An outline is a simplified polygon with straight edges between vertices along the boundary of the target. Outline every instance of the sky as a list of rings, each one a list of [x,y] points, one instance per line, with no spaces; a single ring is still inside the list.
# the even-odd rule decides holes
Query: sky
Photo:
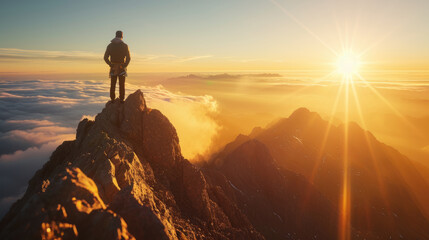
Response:
[[[332,73],[337,67],[335,63],[345,50],[361,55],[359,74],[365,80],[357,79],[349,84],[355,86],[360,105],[356,108],[354,99],[350,96],[349,118],[371,132],[381,141],[392,146],[413,159],[429,166],[429,111],[429,27],[429,1],[410,0],[372,1],[303,0],[297,1],[274,0],[128,1],[0,1],[0,217],[7,211],[8,207],[24,193],[28,181],[62,141],[74,139],[76,126],[82,118],[94,118],[108,100],[109,81],[107,77],[108,68],[102,59],[105,49],[117,30],[124,31],[124,40],[130,47],[132,59],[128,69],[126,95],[138,89],[143,91],[150,107],[159,109],[173,124],[177,130],[183,155],[192,160],[208,156],[240,134],[247,134],[256,126],[264,127],[302,107],[318,112],[326,121],[332,117],[335,124],[341,124],[344,119],[346,96],[340,90],[344,77]],[[340,100],[338,106],[334,108],[337,92]],[[365,117],[362,122],[359,111]]]
[[[88,73],[105,71],[106,65],[100,60],[108,43],[113,38],[115,30],[123,30],[125,42],[129,45],[133,59],[130,71],[139,72],[242,71],[283,70],[300,68],[329,70],[329,64],[337,58],[333,52],[341,53],[343,45],[347,45],[358,53],[365,52],[364,59],[371,70],[388,69],[426,69],[429,65],[429,29],[425,26],[429,20],[429,2],[424,0],[382,0],[341,1],[337,0],[306,0],[296,1],[274,0],[241,0],[199,1],[185,0],[155,1],[42,1],[2,1],[0,11],[0,72],[27,73],[41,72],[45,73],[72,72],[76,71]]]

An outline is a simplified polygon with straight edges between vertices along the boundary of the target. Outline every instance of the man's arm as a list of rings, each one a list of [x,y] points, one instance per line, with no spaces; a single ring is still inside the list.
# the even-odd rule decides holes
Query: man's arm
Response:
[[[130,56],[130,54],[129,49],[127,44],[126,49],[126,60],[124,64],[124,67],[127,67],[131,59]]]
[[[104,60],[110,67],[112,64],[109,59],[110,54],[110,50],[109,46],[111,45],[108,45],[105,52],[104,56]]]

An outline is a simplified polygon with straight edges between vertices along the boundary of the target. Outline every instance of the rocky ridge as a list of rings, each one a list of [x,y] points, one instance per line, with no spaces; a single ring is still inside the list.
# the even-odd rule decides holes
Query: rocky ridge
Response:
[[[258,141],[265,146],[276,161],[276,166],[283,171],[288,171],[299,174],[314,186],[338,210],[341,206],[340,197],[343,189],[344,161],[348,161],[351,213],[352,239],[429,239],[429,215],[427,208],[429,186],[412,161],[391,147],[380,142],[372,134],[353,122],[336,126],[322,119],[320,115],[305,108],[295,110],[288,118],[283,118],[276,123],[264,129],[256,128],[248,135],[239,135],[236,140],[225,146],[224,150],[214,155],[210,161],[212,165],[221,166],[229,162],[227,154],[235,151],[248,141]],[[344,159],[344,143],[348,144],[347,160]],[[348,129],[348,139],[344,139],[345,125]],[[321,201],[316,201],[306,206],[313,206]],[[288,187],[289,193],[294,188]]]
[[[159,110],[147,108],[142,92],[139,90],[129,96],[123,104],[118,101],[107,103],[104,109],[96,116],[94,121],[83,119],[77,127],[76,140],[64,142],[55,150],[50,159],[35,175],[30,181],[25,195],[12,206],[0,223],[0,239],[17,239],[34,238],[51,239],[58,238],[71,239],[77,237],[87,239],[257,239],[264,238],[237,209],[231,209],[226,213],[210,195],[210,188],[202,172],[182,156],[176,130],[165,116]],[[234,219],[228,218],[234,214]]]

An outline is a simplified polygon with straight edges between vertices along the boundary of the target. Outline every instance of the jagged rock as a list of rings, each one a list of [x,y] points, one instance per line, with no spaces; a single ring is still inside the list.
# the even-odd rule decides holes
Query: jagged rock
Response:
[[[145,156],[149,159],[154,163],[159,164],[161,168],[170,168],[174,166],[178,160],[182,158],[181,153],[178,136],[174,127],[169,121],[160,111],[156,110],[149,110],[144,113],[142,129],[142,137],[141,141],[142,145],[142,150]]]
[[[18,239],[33,238],[54,239],[59,238],[72,239],[78,236],[84,238],[108,236],[109,239],[134,239],[127,229],[127,225],[123,219],[111,211],[106,209],[106,206],[98,194],[97,185],[78,168],[66,168],[48,180],[44,180],[41,188],[37,190],[31,195],[27,194],[19,201],[12,206],[11,210],[5,217],[2,222],[2,226],[1,239]]]
[[[147,108],[142,92],[138,90],[121,103],[117,100],[106,104],[105,108],[95,117],[95,121],[84,119],[78,124],[75,141],[66,141],[55,150],[50,159],[33,177],[23,198],[16,202],[0,224],[0,238],[4,239],[56,237],[69,238],[81,237],[87,239],[175,239],[263,239],[251,224],[241,225],[239,230],[231,225],[227,216],[209,194],[210,187],[201,171],[182,156],[176,130],[166,117],[157,110]],[[249,222],[239,209],[233,209],[243,222]],[[25,226],[25,231],[18,230]]]

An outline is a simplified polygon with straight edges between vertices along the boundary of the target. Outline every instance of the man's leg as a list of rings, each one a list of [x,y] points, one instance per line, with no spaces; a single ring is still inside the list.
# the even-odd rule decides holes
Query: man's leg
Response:
[[[117,80],[117,76],[111,76],[111,80],[110,95],[111,100],[114,101],[115,97],[115,88]]]
[[[125,76],[119,76],[119,89],[120,97],[118,98],[121,98],[119,99],[123,101],[125,97]]]

